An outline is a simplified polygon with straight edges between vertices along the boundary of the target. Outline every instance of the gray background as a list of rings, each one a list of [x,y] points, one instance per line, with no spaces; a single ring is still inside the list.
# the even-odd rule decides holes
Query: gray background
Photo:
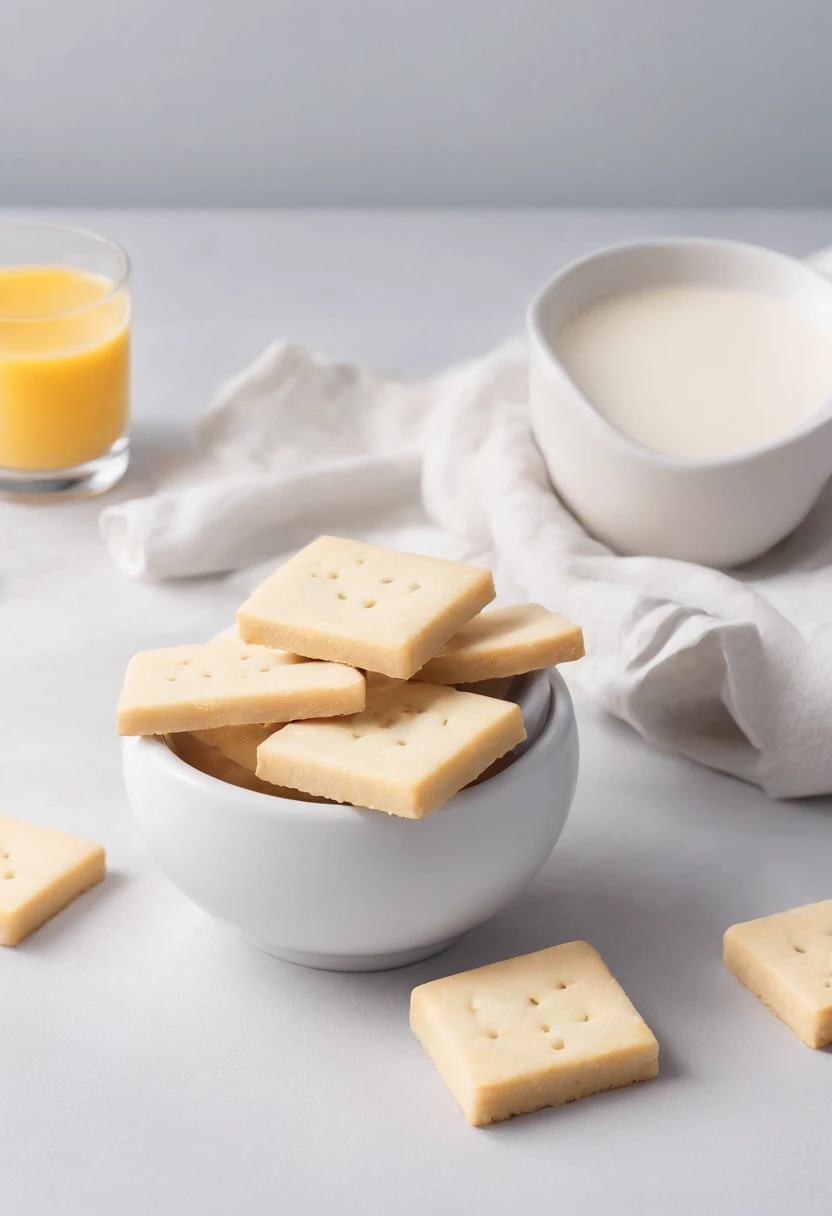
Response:
[[[0,204],[246,205],[691,205],[820,206],[832,203],[832,157],[830,153],[832,5],[823,0],[334,0],[0,0]]]

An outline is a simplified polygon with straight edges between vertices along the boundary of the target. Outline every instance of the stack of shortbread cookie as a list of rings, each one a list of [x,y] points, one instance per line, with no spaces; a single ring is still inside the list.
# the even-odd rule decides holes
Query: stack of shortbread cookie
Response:
[[[121,734],[162,735],[186,762],[223,781],[296,799],[328,799],[417,819],[434,810],[466,784],[486,777],[525,736],[520,708],[501,698],[511,677],[583,655],[581,629],[535,604],[481,612],[495,596],[490,572],[469,566],[393,552],[360,542],[322,537],[273,574],[239,610],[239,636],[138,654],[130,663],[119,703],[118,726]],[[471,1124],[479,1126],[652,1078],[658,1071],[659,1043],[594,948],[577,940],[421,984],[411,994],[411,1026]],[[810,1047],[832,1043],[832,899],[733,926],[724,938],[724,964]],[[104,875],[104,850],[95,843],[0,815],[0,945],[15,945]]]
[[[162,735],[183,760],[221,780],[286,797],[326,799],[416,819],[433,812],[526,738],[519,706],[501,699],[509,677],[583,656],[581,629],[554,613],[533,604],[481,612],[496,596],[490,570],[393,551],[363,542],[322,536],[273,573],[238,610],[238,636],[139,653],[129,663],[118,707],[118,731],[125,735]]]

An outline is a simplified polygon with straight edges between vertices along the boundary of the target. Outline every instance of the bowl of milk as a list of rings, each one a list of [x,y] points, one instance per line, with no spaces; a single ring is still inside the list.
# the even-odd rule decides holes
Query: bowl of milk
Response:
[[[730,241],[687,239],[632,243],[605,249],[568,266],[545,286],[529,308],[531,418],[555,490],[592,535],[620,553],[670,557],[726,568],[759,556],[791,532],[807,514],[832,471],[832,283],[808,265],[774,251]]]

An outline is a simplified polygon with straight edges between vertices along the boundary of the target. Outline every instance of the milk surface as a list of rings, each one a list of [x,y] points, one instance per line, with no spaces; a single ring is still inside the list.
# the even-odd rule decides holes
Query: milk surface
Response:
[[[667,454],[691,458],[708,458],[759,445],[779,437],[821,407],[832,394],[832,334],[813,324],[787,302],[753,291],[692,285],[641,289],[608,296],[587,308],[562,329],[555,344],[558,357],[583,394],[621,431],[648,447]]]

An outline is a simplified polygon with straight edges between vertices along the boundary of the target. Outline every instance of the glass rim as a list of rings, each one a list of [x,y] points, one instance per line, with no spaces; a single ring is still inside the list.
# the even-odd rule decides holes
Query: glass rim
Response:
[[[122,264],[120,274],[107,294],[92,302],[72,308],[50,313],[40,313],[28,316],[11,315],[0,312],[0,323],[22,324],[56,320],[82,315],[108,303],[126,287],[129,281],[131,269],[130,258],[123,246],[111,238],[82,226],[42,221],[0,221],[0,234],[16,231],[47,231],[55,233],[70,234],[92,240],[113,250]],[[20,263],[21,267],[31,263]]]

